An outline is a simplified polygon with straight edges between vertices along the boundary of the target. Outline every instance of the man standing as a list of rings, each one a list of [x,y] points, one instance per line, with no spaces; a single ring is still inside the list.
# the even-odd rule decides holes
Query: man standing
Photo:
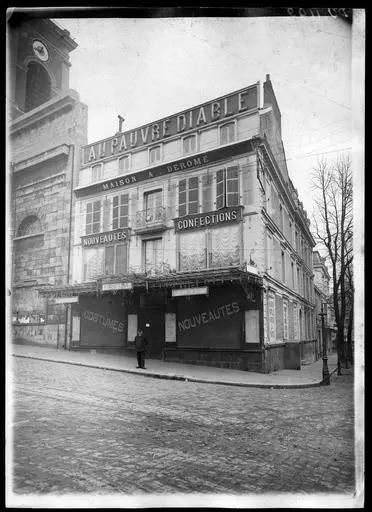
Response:
[[[137,368],[146,369],[145,366],[145,348],[147,344],[147,341],[141,329],[138,329],[138,331],[134,341],[134,345],[137,352],[137,360],[138,364]]]

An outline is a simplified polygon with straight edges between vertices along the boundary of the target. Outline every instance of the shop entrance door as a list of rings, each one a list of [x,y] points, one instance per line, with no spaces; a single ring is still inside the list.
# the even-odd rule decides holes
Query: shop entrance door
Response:
[[[159,359],[162,357],[165,337],[165,325],[163,308],[157,307],[146,307],[140,309],[138,323],[138,327],[143,329],[145,337],[148,341],[147,350],[149,357]]]

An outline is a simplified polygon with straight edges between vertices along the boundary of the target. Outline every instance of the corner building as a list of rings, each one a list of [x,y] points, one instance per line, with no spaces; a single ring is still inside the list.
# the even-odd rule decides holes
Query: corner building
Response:
[[[280,113],[269,76],[264,83],[258,82],[248,87],[130,131],[120,132],[109,138],[83,147],[79,183],[74,192],[76,196],[74,237],[72,242],[73,284],[67,287],[51,287],[43,292],[69,303],[71,328],[68,344],[71,349],[131,350],[137,328],[141,326],[150,343],[150,356],[169,360],[264,372],[268,372],[281,368],[299,368],[315,347],[312,330],[313,296],[312,249],[314,242],[309,230],[309,222],[288,175],[281,136]]]

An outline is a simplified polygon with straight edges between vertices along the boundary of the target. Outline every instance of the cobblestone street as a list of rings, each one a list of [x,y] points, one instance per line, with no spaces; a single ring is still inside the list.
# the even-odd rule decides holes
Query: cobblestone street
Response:
[[[144,378],[140,376],[13,357],[14,378],[13,471],[15,493],[191,493],[322,493],[339,492],[352,493],[354,489],[353,410],[352,375],[334,376],[330,386],[294,390],[245,388]]]

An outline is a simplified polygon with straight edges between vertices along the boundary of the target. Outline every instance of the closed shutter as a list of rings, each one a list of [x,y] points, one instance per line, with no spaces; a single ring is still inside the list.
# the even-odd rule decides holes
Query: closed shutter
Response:
[[[116,245],[115,271],[116,274],[125,274],[127,271],[127,266],[128,248],[128,244],[118,244],[120,245]]]
[[[212,176],[208,174],[202,177],[202,212],[204,213],[209,212],[213,210],[212,191]]]
[[[216,172],[216,209],[224,208],[225,204],[225,200],[224,202],[225,194],[225,174],[224,169],[222,169]]]
[[[172,219],[177,216],[176,209],[177,188],[177,184],[175,182],[171,182],[169,187],[168,194],[168,204],[169,218]]]
[[[106,199],[103,200],[103,231],[107,231],[110,230],[110,223],[111,219],[110,210],[110,200],[106,198]]]
[[[181,216],[185,216],[187,213],[187,181],[188,180],[184,179],[179,181],[178,188],[178,214],[181,218]]]
[[[294,339],[294,323],[295,319],[294,318],[293,303],[291,302],[289,302],[288,307],[288,336],[290,341],[293,341]]]

